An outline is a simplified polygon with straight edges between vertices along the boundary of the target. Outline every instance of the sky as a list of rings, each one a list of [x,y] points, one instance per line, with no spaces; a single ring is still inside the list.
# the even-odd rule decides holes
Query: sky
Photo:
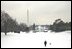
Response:
[[[53,23],[56,19],[60,19],[64,21],[65,22],[70,22],[71,20],[71,1],[1,1],[1,10],[5,11],[6,12],[14,19],[17,19],[15,20],[19,23],[26,23],[27,25],[27,8],[29,11],[29,25],[32,25],[34,23],[39,25],[43,24],[41,25],[49,24],[47,25],[53,24]]]

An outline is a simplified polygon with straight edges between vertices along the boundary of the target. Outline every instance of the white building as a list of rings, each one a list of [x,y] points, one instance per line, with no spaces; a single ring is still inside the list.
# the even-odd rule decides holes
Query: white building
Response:
[[[38,32],[47,32],[48,31],[48,27],[45,25],[36,25],[35,27],[35,31]]]

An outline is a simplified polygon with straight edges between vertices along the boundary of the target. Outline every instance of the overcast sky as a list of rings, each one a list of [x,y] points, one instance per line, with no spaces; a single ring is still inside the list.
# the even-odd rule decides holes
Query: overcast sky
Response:
[[[63,20],[65,22],[70,22],[71,20],[71,1],[1,1],[1,10],[6,11],[12,18],[16,19],[18,23],[27,23],[27,7],[29,10],[29,24],[34,24],[32,23],[39,24],[53,24],[54,21],[59,18]]]

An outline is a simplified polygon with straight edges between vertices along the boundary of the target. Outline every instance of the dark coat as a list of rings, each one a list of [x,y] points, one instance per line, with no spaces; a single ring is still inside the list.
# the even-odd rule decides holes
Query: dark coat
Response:
[[[47,42],[48,41],[44,41],[44,44],[46,48]]]

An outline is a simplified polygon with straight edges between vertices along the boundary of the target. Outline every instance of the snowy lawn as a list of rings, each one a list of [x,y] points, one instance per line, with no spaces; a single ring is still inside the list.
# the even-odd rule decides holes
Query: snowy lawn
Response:
[[[17,33],[10,33],[12,32],[6,34],[8,35],[3,34],[5,33],[1,33],[1,48],[67,48],[71,48],[71,31],[66,31],[57,33],[49,31],[47,32],[39,32],[33,33],[31,30],[29,33],[21,32],[19,33],[21,34]],[[44,46],[44,42],[46,39],[47,43],[47,46],[46,47]],[[50,44],[51,42],[51,46]]]

